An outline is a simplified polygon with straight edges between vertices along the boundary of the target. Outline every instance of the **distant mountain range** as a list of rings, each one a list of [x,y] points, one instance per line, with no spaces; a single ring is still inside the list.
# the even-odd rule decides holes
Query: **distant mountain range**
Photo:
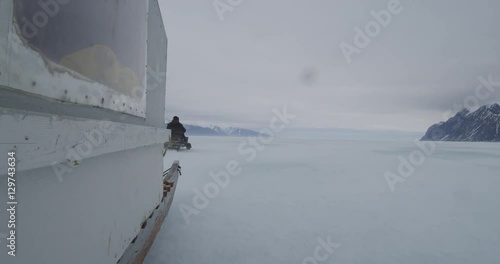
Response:
[[[489,106],[483,106],[474,112],[464,109],[445,122],[441,122],[430,127],[422,138],[421,141],[459,141],[482,142],[500,142],[500,104],[494,104]]]
[[[230,127],[226,128],[222,128],[217,126],[210,126],[206,127],[193,125],[184,125],[187,131],[186,134],[188,136],[223,136],[246,137],[252,137],[259,136],[258,132],[248,129]]]
[[[313,128],[289,128],[278,134],[282,138],[305,138],[343,140],[413,140],[416,138],[420,137],[421,133],[419,132],[384,131],[369,131],[346,129],[341,129],[335,128],[331,129]],[[187,131],[186,136],[218,136],[241,137],[256,137],[260,135],[258,131],[234,127],[223,128],[215,125],[207,126],[203,126],[183,124]],[[267,137],[270,135],[264,134],[262,136]]]

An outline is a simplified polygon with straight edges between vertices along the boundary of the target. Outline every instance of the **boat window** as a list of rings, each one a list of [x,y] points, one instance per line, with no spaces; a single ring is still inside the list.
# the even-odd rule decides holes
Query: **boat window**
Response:
[[[15,18],[20,32],[26,42],[48,59],[79,73],[87,78],[104,85],[126,95],[136,98],[144,95],[144,84],[146,60],[147,12],[147,2],[134,0],[48,0],[44,1],[22,0],[17,0],[15,7]]]

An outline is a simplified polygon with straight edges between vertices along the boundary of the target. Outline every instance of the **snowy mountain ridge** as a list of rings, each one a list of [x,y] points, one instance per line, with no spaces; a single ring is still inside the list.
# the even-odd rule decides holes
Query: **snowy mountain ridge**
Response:
[[[483,106],[473,112],[467,109],[464,109],[448,120],[431,126],[421,140],[426,141],[457,141],[480,142],[500,142],[500,104],[494,104],[489,106]]]
[[[225,128],[213,125],[209,126],[185,125],[186,130],[187,130],[186,134],[196,136],[222,136],[245,137],[250,137],[259,136],[260,134],[254,130],[232,127],[227,127]]]

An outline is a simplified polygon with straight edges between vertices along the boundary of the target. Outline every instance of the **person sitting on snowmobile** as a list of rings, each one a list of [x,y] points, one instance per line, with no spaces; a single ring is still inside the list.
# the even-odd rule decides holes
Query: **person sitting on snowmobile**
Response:
[[[172,137],[176,138],[180,138],[184,142],[186,138],[184,134],[186,131],[186,130],[183,125],[179,122],[179,117],[175,116],[174,116],[172,121],[171,122],[167,124],[167,129],[170,129],[172,132]]]

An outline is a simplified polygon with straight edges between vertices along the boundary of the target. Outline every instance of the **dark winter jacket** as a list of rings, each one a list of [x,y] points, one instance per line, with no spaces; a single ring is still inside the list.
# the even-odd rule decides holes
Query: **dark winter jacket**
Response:
[[[173,121],[167,124],[167,129],[169,129],[171,130],[173,134],[181,134],[183,135],[186,131],[186,130],[182,124],[180,122],[176,121]]]

